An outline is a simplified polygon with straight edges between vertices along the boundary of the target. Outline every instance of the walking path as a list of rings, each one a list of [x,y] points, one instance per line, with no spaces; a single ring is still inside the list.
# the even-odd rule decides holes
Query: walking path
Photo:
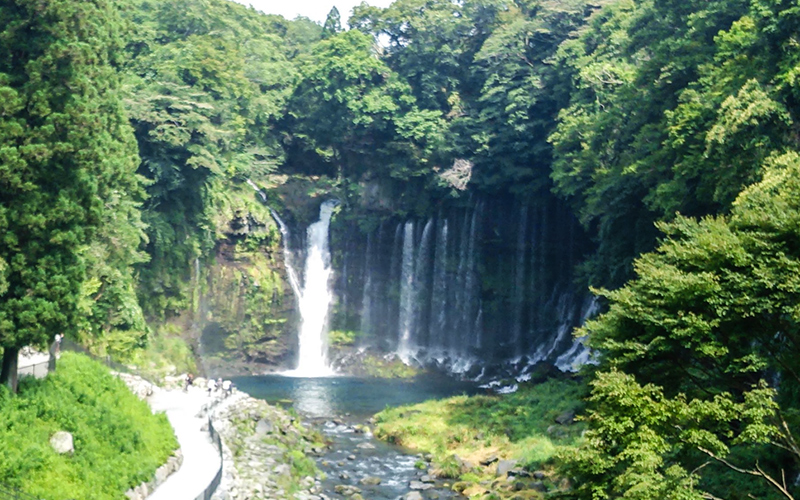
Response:
[[[17,371],[19,376],[32,375],[37,378],[42,378],[46,376],[48,372],[48,364],[50,357],[50,353],[41,352],[29,347],[25,347],[20,350],[18,357]]]
[[[181,390],[158,390],[148,399],[153,411],[165,411],[182,450],[183,462],[179,470],[173,474],[149,496],[147,500],[195,500],[211,482],[221,466],[219,451],[213,445],[206,426],[208,422],[207,416],[197,417],[205,405],[209,405],[215,399],[208,396],[206,391],[196,387],[191,387],[187,394]]]

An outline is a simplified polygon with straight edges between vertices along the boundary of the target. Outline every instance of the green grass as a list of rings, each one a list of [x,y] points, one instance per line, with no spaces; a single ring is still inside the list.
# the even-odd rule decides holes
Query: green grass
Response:
[[[353,346],[358,338],[359,332],[352,330],[331,330],[328,335],[328,342],[332,347]]]
[[[398,358],[387,360],[381,356],[373,355],[367,355],[363,361],[363,369],[366,376],[380,378],[405,379],[416,377],[421,373],[420,369],[413,366],[406,365]]]
[[[550,487],[556,479],[552,473],[552,462],[557,451],[562,447],[575,445],[579,440],[583,427],[580,423],[564,427],[555,423],[556,417],[569,410],[580,411],[586,388],[582,383],[570,380],[551,380],[541,384],[521,386],[518,392],[506,395],[458,396],[442,400],[428,401],[417,405],[388,409],[376,415],[376,437],[418,451],[433,454],[433,467],[440,475],[458,480],[457,487],[467,495],[478,498],[494,496],[502,498],[519,495],[504,484],[496,485],[495,475],[496,465],[480,466],[480,462],[492,456],[502,459],[518,459],[519,465],[529,470],[546,470]]]
[[[154,472],[179,445],[164,414],[153,415],[147,404],[134,396],[120,380],[110,374],[104,366],[80,354],[64,352],[59,360],[57,371],[42,380],[26,378],[21,381],[18,395],[12,397],[5,389],[0,389],[0,482],[47,500],[110,500],[124,499],[124,492],[131,487],[152,479]],[[72,432],[75,449],[74,455],[59,455],[52,450],[48,441],[54,433],[61,430]]]

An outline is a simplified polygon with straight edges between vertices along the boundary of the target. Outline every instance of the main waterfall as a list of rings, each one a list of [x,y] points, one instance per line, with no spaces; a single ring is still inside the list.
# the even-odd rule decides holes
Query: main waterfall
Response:
[[[328,313],[333,297],[330,285],[330,278],[332,273],[329,246],[329,228],[333,210],[338,204],[334,199],[321,203],[319,220],[308,227],[307,234],[307,247],[303,285],[298,298],[301,317],[298,364],[296,369],[283,373],[288,376],[305,377],[321,377],[333,375],[326,358],[326,340]]]

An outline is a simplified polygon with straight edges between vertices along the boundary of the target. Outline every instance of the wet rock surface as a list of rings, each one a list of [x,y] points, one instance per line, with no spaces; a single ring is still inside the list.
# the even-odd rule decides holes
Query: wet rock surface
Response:
[[[213,425],[221,437],[223,452],[223,479],[213,499],[218,500],[247,499],[251,500],[284,499],[310,500],[322,498],[321,475],[310,455],[322,447],[320,435],[284,410],[270,405],[263,401],[242,394],[237,400],[217,409],[213,418]]]

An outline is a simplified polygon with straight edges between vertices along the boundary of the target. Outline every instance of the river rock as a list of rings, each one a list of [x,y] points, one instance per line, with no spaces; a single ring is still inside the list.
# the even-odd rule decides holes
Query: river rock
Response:
[[[545,478],[545,473],[542,471],[536,471],[533,473],[533,477],[538,480],[541,480]]]
[[[413,491],[408,493],[403,497],[403,500],[424,500],[422,494],[417,491]]]
[[[427,474],[423,475],[422,475],[419,480],[424,483],[433,483],[435,482],[435,478],[431,475]]]
[[[340,485],[342,484],[334,486],[334,491],[341,495],[348,497],[352,496],[358,493],[359,494],[361,493],[361,489],[355,486],[349,485]]]
[[[73,437],[71,433],[64,431],[58,431],[51,436],[50,440],[50,444],[57,453],[62,454],[72,454],[74,451]]]
[[[555,420],[558,424],[565,425],[570,425],[573,423],[575,416],[575,412],[571,410],[564,412],[557,416]]]
[[[529,487],[530,489],[541,492],[546,492],[547,490],[546,486],[541,481],[537,481],[535,482],[530,484]]]
[[[291,467],[290,465],[285,463],[281,463],[276,466],[273,470],[274,473],[279,476],[287,476],[287,477],[291,475]]]
[[[496,476],[502,476],[506,474],[510,471],[516,466],[517,462],[516,460],[499,460],[496,471]]]
[[[374,476],[366,476],[359,480],[359,483],[363,485],[372,486],[378,485],[382,482],[381,478]]]
[[[409,486],[410,489],[415,490],[426,490],[430,489],[434,487],[434,485],[430,483],[424,483],[420,481],[410,481]]]
[[[356,460],[357,457],[354,455],[352,454],[347,456],[347,459],[352,461]]]
[[[262,418],[257,421],[255,432],[256,430],[256,434],[263,435],[269,434],[269,433],[273,432],[274,428],[273,424],[267,420]]]
[[[357,448],[362,449],[373,449],[377,448],[373,444],[368,442],[364,442],[357,445]]]
[[[495,455],[491,455],[491,456],[481,461],[480,460],[480,465],[484,466],[488,466],[498,461],[500,459]]]
[[[462,458],[454,454],[453,456],[454,460],[458,463],[461,470],[464,471],[469,471],[475,467],[475,463],[467,459]]]

